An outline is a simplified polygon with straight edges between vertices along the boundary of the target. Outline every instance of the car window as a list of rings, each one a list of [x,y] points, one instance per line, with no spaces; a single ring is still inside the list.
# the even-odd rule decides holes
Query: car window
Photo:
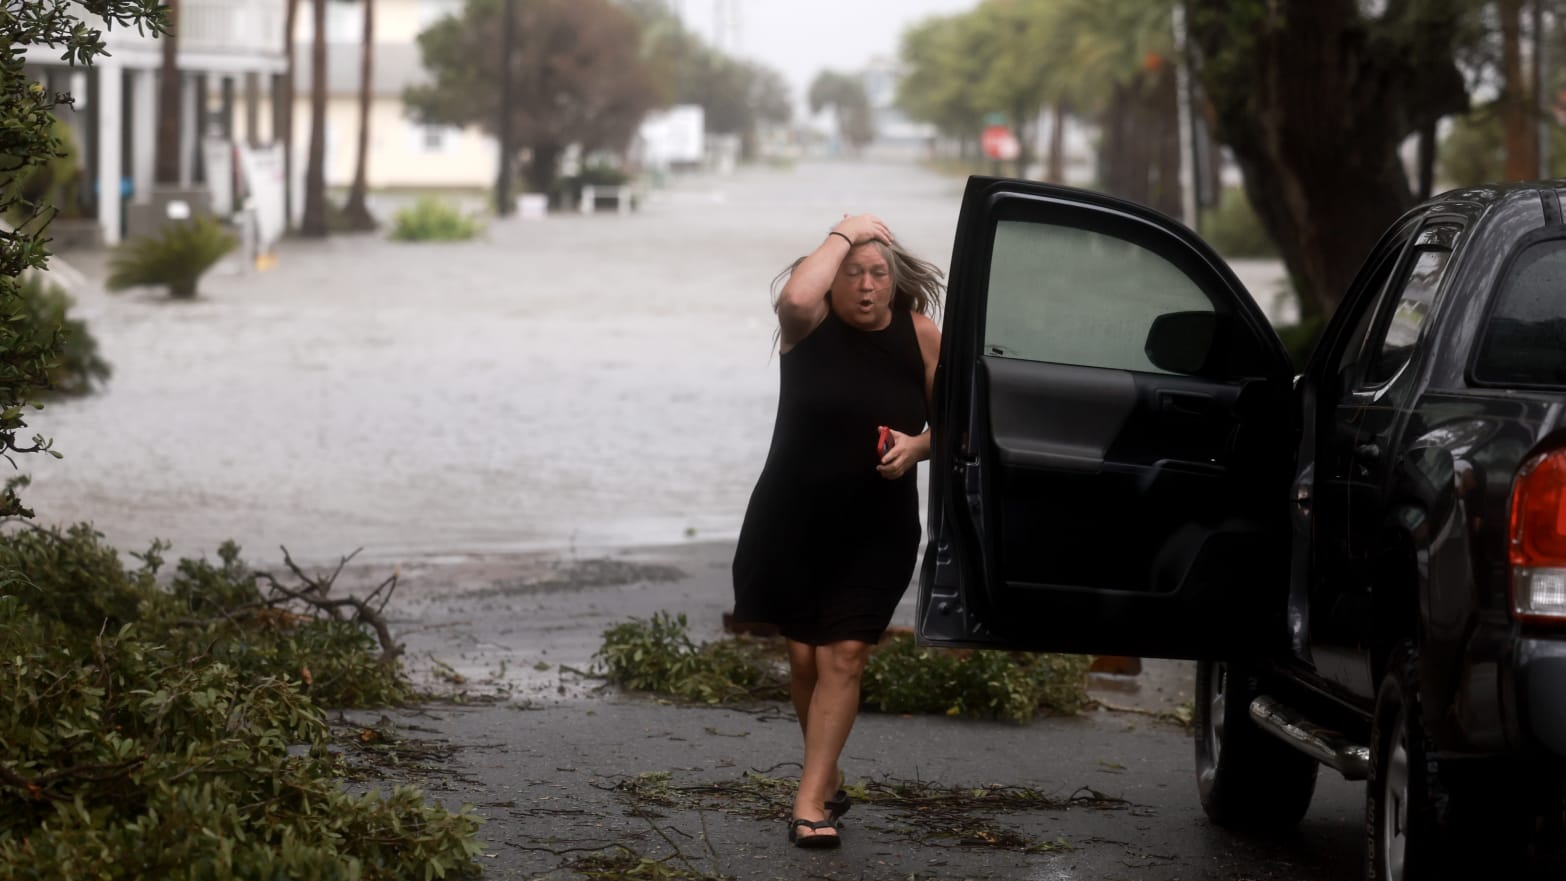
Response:
[[[1417,247],[1411,259],[1409,274],[1389,315],[1382,320],[1382,331],[1379,339],[1373,347],[1374,355],[1369,364],[1363,383],[1368,386],[1379,386],[1394,377],[1410,359],[1427,319],[1444,270],[1452,252],[1444,247]]]
[[[1566,241],[1552,240],[1535,243],[1524,250],[1502,282],[1495,305],[1487,324],[1474,368],[1474,377],[1482,382],[1525,385],[1566,385]]]
[[[1134,242],[1099,232],[1049,224],[1002,220],[997,223],[990,270],[984,350],[988,355],[1037,361],[1158,373],[1172,372],[1153,365],[1145,350],[1149,331],[1157,317],[1173,313],[1216,312],[1210,299],[1192,279],[1167,259]]]
[[[1345,314],[1345,318],[1354,317],[1352,330],[1337,342],[1335,377],[1356,376],[1363,371],[1358,369],[1366,355],[1366,339],[1370,333],[1387,285],[1403,248],[1408,243],[1406,238],[1384,249],[1372,259],[1377,261],[1373,271],[1355,299],[1344,302],[1340,309],[1349,308],[1358,309],[1357,317]]]

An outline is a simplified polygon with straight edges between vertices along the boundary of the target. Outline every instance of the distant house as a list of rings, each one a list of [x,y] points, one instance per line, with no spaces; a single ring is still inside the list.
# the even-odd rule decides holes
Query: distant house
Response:
[[[367,162],[367,182],[373,189],[484,188],[493,185],[497,167],[495,140],[476,127],[424,126],[407,117],[401,95],[406,87],[427,80],[416,41],[419,33],[444,15],[461,12],[461,0],[375,0],[376,44],[374,48],[370,140]],[[361,61],[362,5],[335,3],[328,7],[327,115],[325,177],[329,188],[345,188],[352,183],[357,150]],[[309,21],[301,21],[296,49],[295,97],[293,101],[295,168],[303,170],[310,136],[312,30]],[[295,199],[296,211],[303,199]]]
[[[112,246],[125,235],[128,205],[145,205],[155,198],[154,169],[162,46],[158,40],[121,27],[102,33],[108,53],[89,68],[70,68],[47,50],[28,53],[28,72],[53,91],[72,93],[77,109],[60,114],[73,130],[81,154],[83,182],[79,204],[63,207],[96,220],[99,241]],[[204,174],[200,141],[203,135],[262,144],[273,136],[269,117],[262,113],[263,95],[278,92],[284,68],[284,21],[286,0],[180,0],[178,63],[183,86],[180,135],[181,187],[188,188],[202,185]]]

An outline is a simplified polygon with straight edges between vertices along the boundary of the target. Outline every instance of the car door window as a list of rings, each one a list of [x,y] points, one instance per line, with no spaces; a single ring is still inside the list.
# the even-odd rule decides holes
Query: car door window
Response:
[[[1173,313],[1215,313],[1214,305],[1200,287],[1175,264],[1139,244],[1100,232],[1049,224],[1004,220],[997,222],[990,267],[984,350],[989,356],[1153,373],[1171,373],[1153,364],[1146,351],[1148,334],[1156,318]]]
[[[1411,359],[1416,345],[1428,319],[1446,267],[1452,254],[1451,246],[1456,230],[1445,226],[1433,226],[1422,230],[1410,255],[1404,262],[1406,273],[1394,297],[1387,297],[1378,324],[1379,330],[1368,348],[1369,358],[1360,386],[1367,389],[1380,387],[1393,380]]]

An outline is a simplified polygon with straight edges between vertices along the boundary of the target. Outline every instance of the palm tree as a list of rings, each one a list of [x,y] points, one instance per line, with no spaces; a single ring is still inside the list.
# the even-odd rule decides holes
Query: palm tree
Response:
[[[352,230],[374,230],[378,224],[367,208],[367,165],[371,110],[373,94],[374,20],[374,0],[363,0],[363,25],[361,55],[361,76],[359,100],[359,123],[355,172],[345,208],[345,220]]]
[[[161,38],[162,55],[160,75],[155,158],[155,183],[162,185],[177,185],[180,181],[180,126],[181,72],[178,65],[178,27],[179,7],[178,0],[166,0],[168,28]]]
[[[329,233],[327,213],[324,172],[327,98],[327,0],[314,0],[314,28],[312,50],[311,127],[306,170],[304,211],[299,234],[309,237],[324,237]]]

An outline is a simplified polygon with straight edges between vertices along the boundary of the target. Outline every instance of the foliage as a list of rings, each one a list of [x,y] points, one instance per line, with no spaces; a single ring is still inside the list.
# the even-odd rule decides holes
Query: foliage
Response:
[[[1443,187],[1470,187],[1506,179],[1507,155],[1502,119],[1491,110],[1482,108],[1456,118],[1441,144],[1438,154],[1439,179]],[[1553,148],[1549,154],[1550,162],[1549,176],[1555,178],[1566,176],[1566,153]],[[1552,142],[1560,144],[1562,127],[1557,123],[1551,123],[1550,134]]]
[[[610,681],[628,689],[651,692],[713,704],[751,699],[787,699],[787,676],[776,648],[750,639],[733,639],[697,646],[687,635],[687,616],[658,612],[650,620],[634,619],[609,628],[603,635],[603,644],[594,657]]]
[[[26,66],[29,49],[48,49],[73,66],[86,65],[105,52],[101,31],[80,21],[81,8],[65,0],[6,0],[0,20],[0,217],[17,219],[11,230],[0,232],[0,455],[50,451],[51,443],[38,434],[18,444],[27,427],[24,415],[49,383],[49,372],[58,362],[58,336],[40,340],[26,319],[27,309],[18,278],[26,269],[46,269],[48,255],[43,234],[54,210],[23,193],[20,184],[38,168],[55,162],[65,150],[55,134],[55,109],[72,103],[69,96],[53,94],[32,79]],[[96,0],[86,5],[109,26],[160,32],[165,14],[157,0]],[[25,512],[11,487],[0,499],[0,517]]]
[[[1204,239],[1226,258],[1271,258],[1277,256],[1277,247],[1261,224],[1242,189],[1228,187],[1221,193],[1218,206],[1205,212],[1200,221],[1201,233]]]
[[[191,220],[167,225],[157,234],[127,241],[116,247],[110,262],[110,274],[105,284],[109,291],[119,291],[138,286],[164,286],[174,299],[191,299],[197,296],[199,280],[207,271],[240,243],[217,219],[203,215]]]
[[[1467,109],[1467,87],[1454,60],[1470,31],[1478,4],[1470,0],[1428,0],[1420,3],[1322,4],[1309,0],[1188,0],[1190,35],[1200,56],[1199,79],[1210,104],[1214,133],[1235,155],[1260,220],[1278,244],[1287,266],[1316,312],[1330,312],[1347,289],[1361,259],[1390,224],[1414,202],[1398,150],[1409,135],[1432,126],[1443,116]]]
[[[0,814],[0,862],[21,878],[428,878],[474,871],[476,818],[427,805],[411,787],[352,796],[341,789],[342,762],[328,747],[323,708],[385,703],[407,697],[407,685],[396,665],[376,656],[364,622],[311,615],[309,603],[270,603],[259,585],[277,581],[247,568],[233,544],[224,545],[218,561],[180,560],[166,590],[156,583],[165,545],[154,544],[130,570],[90,527],[80,524],[67,530],[25,529],[0,536],[0,571],[22,575],[0,591],[0,677],[9,699],[0,703],[0,786],[11,806]]]
[[[810,86],[808,100],[811,112],[817,113],[826,108],[832,108],[837,120],[839,133],[853,151],[860,151],[873,140],[876,134],[869,101],[863,82],[856,76],[828,70],[818,74]]]
[[[954,137],[971,137],[980,131],[987,108],[976,92],[984,61],[982,56],[971,53],[970,15],[930,17],[907,30],[902,35],[899,51],[904,73],[897,83],[895,103],[909,118],[930,123],[944,134]]]
[[[54,219],[82,217],[81,205],[83,174],[79,152],[71,127],[54,114],[50,132],[59,145],[57,153],[41,164],[31,166],[17,175],[14,184],[16,194],[31,205],[48,205]],[[14,226],[24,224],[30,215],[30,208],[20,203],[13,206],[6,220]],[[18,156],[0,156],[0,169],[18,165]]]
[[[765,125],[785,125],[792,119],[793,107],[789,86],[778,71],[753,62],[734,58],[710,46],[686,28],[663,0],[623,0],[622,6],[640,22],[643,36],[643,56],[658,90],[659,104],[694,104],[702,107],[706,132],[741,136],[742,156],[752,159],[759,131]]]
[[[560,158],[566,147],[578,143],[586,154],[602,149],[620,151],[629,144],[647,111],[658,104],[659,94],[642,53],[642,35],[636,20],[610,0],[533,0],[516,5],[511,126],[528,155],[525,173],[532,192],[553,192]],[[433,82],[407,88],[403,98],[411,114],[421,123],[458,126],[477,125],[494,134],[498,129],[503,25],[501,0],[469,0],[461,14],[444,18],[418,36],[423,65]]]
[[[67,314],[74,303],[62,287],[48,281],[44,273],[30,273],[22,278],[19,289],[24,308],[21,332],[29,337],[33,344],[52,347],[57,351],[54,363],[47,371],[47,393],[76,396],[90,392],[95,384],[107,380],[112,370],[98,353],[98,342],[88,331],[84,322]]]
[[[451,204],[435,197],[425,196],[418,199],[412,206],[399,210],[394,216],[391,238],[402,241],[458,241],[472,239],[483,230],[483,222],[477,218],[467,215]]]
[[[937,713],[1028,721],[1041,709],[1072,714],[1086,706],[1085,677],[1091,659],[1084,656],[977,651],[961,653],[918,647],[910,635],[898,634],[873,649],[862,681],[861,702],[866,708],[895,713]],[[686,616],[659,612],[650,619],[633,619],[607,629],[595,659],[609,681],[622,687],[714,704],[747,700],[783,700],[789,698],[786,664],[779,642],[734,638],[697,646],[688,636]]]
[[[936,713],[1029,721],[1040,709],[1069,714],[1082,710],[1087,704],[1085,678],[1092,658],[1080,655],[1014,653],[988,650],[963,652],[919,647],[910,635],[896,635],[873,652],[865,672],[862,687],[862,701],[867,707],[890,713]]]

